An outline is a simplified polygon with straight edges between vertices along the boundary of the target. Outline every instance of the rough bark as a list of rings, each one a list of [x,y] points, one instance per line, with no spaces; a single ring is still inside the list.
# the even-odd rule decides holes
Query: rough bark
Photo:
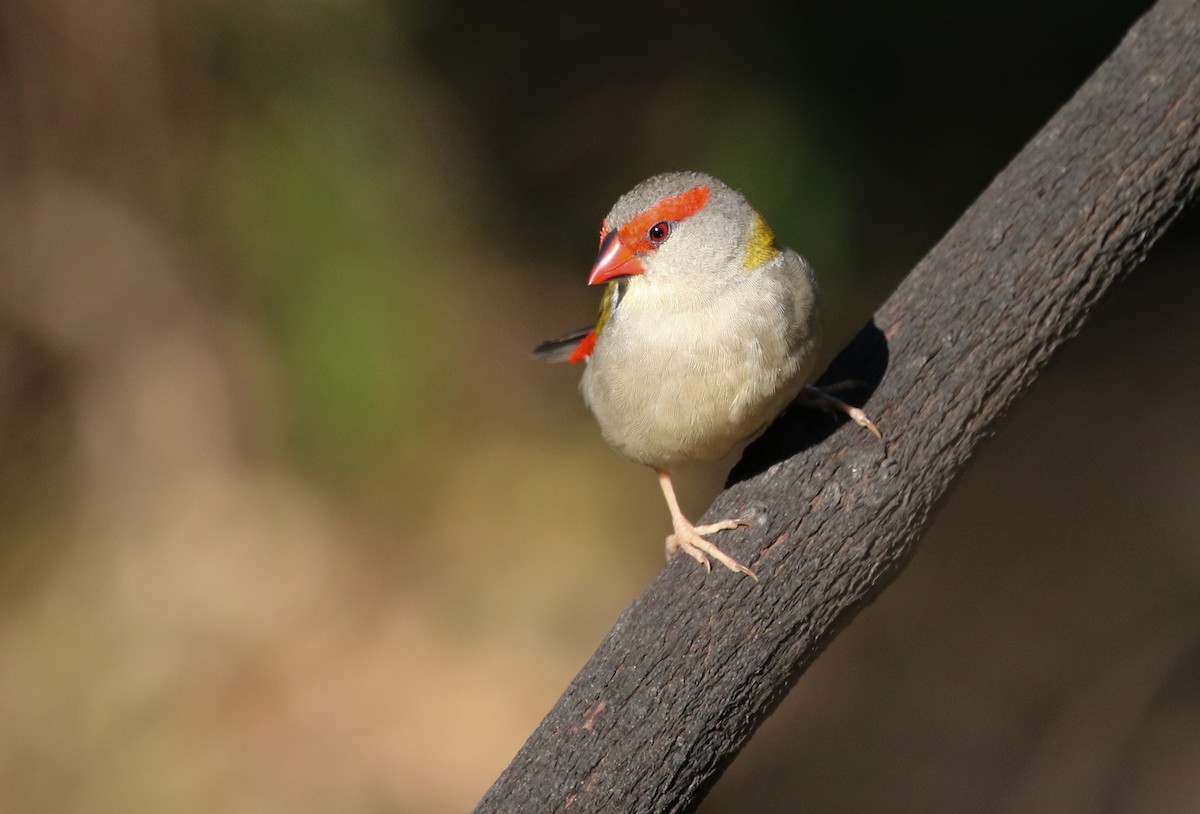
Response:
[[[758,572],[759,582],[718,569],[707,575],[689,558],[677,557],[626,611],[478,807],[478,812],[676,812],[693,810],[716,778],[822,649],[902,569],[937,503],[1004,411],[1027,389],[1058,346],[1077,331],[1103,293],[1133,267],[1197,192],[1200,178],[1200,4],[1192,0],[1162,0],[1130,30],[1116,51],[999,176],[906,279],[825,375],[830,381],[853,377],[867,382],[867,409],[887,437],[886,450],[863,430],[804,411],[789,412],[751,449],[706,517],[748,517],[755,526],[722,534],[722,548]]]

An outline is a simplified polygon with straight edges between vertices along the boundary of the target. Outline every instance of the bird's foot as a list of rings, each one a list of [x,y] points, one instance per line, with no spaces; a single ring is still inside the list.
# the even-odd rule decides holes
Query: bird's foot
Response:
[[[750,521],[742,519],[731,519],[701,526],[694,526],[681,516],[682,523],[676,522],[673,534],[666,538],[666,549],[668,560],[676,551],[681,550],[703,565],[707,571],[711,572],[711,557],[732,571],[745,574],[758,581],[754,572],[723,552],[713,543],[705,538],[709,534],[742,526],[752,525]]]
[[[861,383],[854,381],[846,381],[837,383],[823,388],[818,388],[814,386],[806,386],[801,393],[801,399],[806,405],[827,411],[835,415],[842,414],[869,431],[882,441],[882,434],[878,428],[862,409],[843,402],[832,393],[855,388]]]

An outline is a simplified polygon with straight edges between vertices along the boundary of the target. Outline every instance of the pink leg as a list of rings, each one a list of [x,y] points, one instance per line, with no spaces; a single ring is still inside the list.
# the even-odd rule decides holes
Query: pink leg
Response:
[[[704,538],[707,534],[752,524],[745,519],[725,520],[697,527],[692,524],[683,514],[679,507],[669,471],[656,469],[660,484],[671,514],[674,531],[666,540],[666,549],[668,558],[676,551],[681,549],[704,566],[706,570],[711,571],[710,556],[732,571],[743,573],[757,580],[757,576],[752,571],[724,553],[714,544]]]

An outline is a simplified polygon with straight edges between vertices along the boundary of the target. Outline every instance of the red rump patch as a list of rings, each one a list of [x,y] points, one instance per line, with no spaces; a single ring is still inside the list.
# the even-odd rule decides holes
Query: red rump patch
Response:
[[[620,242],[636,254],[640,254],[652,250],[654,245],[647,236],[648,229],[661,221],[678,222],[685,220],[703,209],[710,199],[711,193],[709,186],[700,185],[677,195],[664,199],[633,218],[619,230]],[[607,230],[607,222],[602,236]]]
[[[593,330],[586,334],[568,358],[569,364],[576,364],[585,360],[592,354],[597,338],[596,331]]]

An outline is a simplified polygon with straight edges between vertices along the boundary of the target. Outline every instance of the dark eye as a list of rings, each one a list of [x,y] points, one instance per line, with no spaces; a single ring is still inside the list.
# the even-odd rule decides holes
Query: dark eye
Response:
[[[670,235],[671,225],[668,221],[663,221],[655,224],[648,230],[647,234],[650,241],[657,244],[662,242]]]

